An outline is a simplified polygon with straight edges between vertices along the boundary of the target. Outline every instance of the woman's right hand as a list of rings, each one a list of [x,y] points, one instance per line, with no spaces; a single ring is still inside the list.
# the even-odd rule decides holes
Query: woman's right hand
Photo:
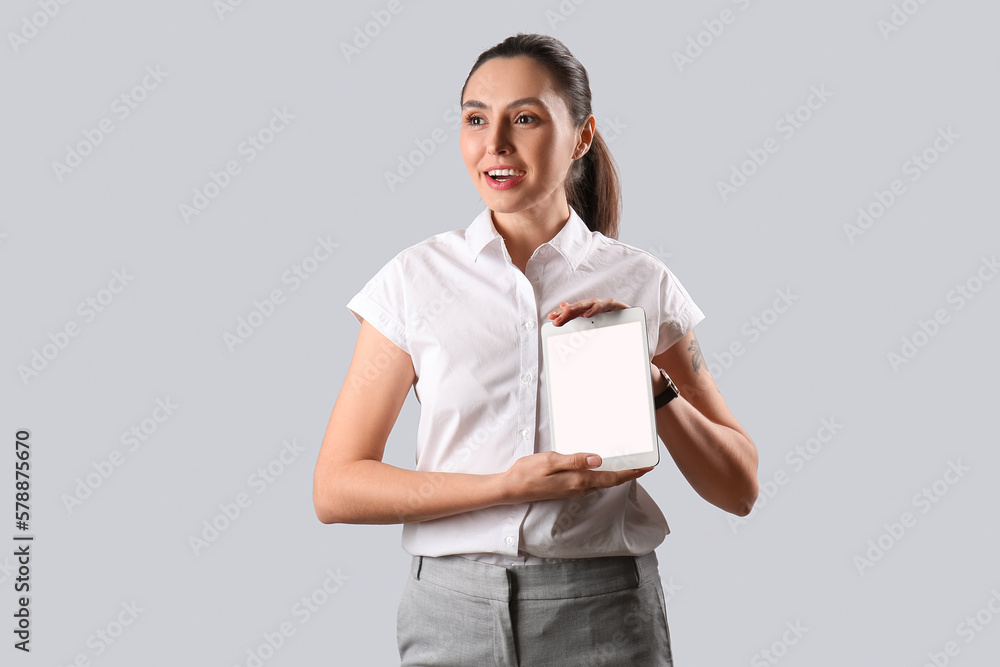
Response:
[[[569,455],[549,451],[526,456],[517,460],[503,475],[503,494],[506,505],[541,500],[583,496],[595,490],[616,486],[634,479],[650,471],[652,467],[614,471],[596,471],[590,469],[601,465],[601,458],[595,454],[581,453]],[[588,457],[594,457],[588,465]]]

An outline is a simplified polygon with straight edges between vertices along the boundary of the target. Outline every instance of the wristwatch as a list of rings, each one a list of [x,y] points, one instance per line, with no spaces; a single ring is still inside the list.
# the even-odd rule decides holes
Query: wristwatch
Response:
[[[657,409],[661,408],[679,395],[679,390],[671,379],[662,368],[657,368],[667,384],[667,388],[664,390],[654,398],[654,408]]]

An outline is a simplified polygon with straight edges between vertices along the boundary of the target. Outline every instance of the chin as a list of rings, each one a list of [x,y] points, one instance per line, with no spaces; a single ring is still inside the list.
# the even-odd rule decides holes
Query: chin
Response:
[[[512,213],[522,210],[524,207],[519,201],[515,201],[494,196],[483,200],[489,208],[496,212],[505,214]]]

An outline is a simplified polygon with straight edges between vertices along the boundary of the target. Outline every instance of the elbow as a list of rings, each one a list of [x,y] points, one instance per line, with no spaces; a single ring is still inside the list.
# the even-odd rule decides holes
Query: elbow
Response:
[[[353,523],[349,518],[337,512],[337,508],[328,503],[317,502],[314,498],[314,508],[317,519],[322,523],[327,525],[341,523]]]
[[[314,506],[316,517],[321,523],[329,525],[330,524],[338,523],[337,517],[329,511],[329,509],[314,501]]]
[[[745,471],[745,476],[735,509],[730,511],[734,514],[741,517],[749,515],[753,508],[759,495],[758,468],[758,457],[756,449],[748,435],[746,439],[750,442],[751,460],[751,464]]]
[[[339,504],[333,496],[330,489],[332,485],[322,482],[318,475],[314,478],[313,491],[313,503],[316,516],[319,521],[324,524],[346,523],[345,519],[338,511]]]
[[[750,514],[755,504],[759,494],[759,487],[756,478],[752,478],[748,490],[737,499],[737,506],[730,511],[737,516],[744,517]]]
[[[317,519],[324,524],[359,524],[378,523],[372,520],[371,512],[366,511],[362,490],[366,482],[359,482],[352,465],[345,463],[318,468],[314,473],[313,488],[313,504]]]
[[[317,519],[324,524],[332,524],[338,522],[336,516],[326,504],[322,502],[314,496],[314,508]]]

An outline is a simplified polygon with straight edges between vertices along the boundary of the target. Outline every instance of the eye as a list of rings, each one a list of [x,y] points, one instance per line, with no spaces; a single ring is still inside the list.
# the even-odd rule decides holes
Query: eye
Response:
[[[515,119],[515,124],[530,124],[536,121],[536,118],[528,114],[522,114]],[[478,123],[475,121],[483,121],[484,119],[475,114],[471,114],[465,118],[466,124],[475,127],[480,126],[484,123]],[[519,123],[517,122],[523,119],[530,119],[531,122],[527,123]]]

